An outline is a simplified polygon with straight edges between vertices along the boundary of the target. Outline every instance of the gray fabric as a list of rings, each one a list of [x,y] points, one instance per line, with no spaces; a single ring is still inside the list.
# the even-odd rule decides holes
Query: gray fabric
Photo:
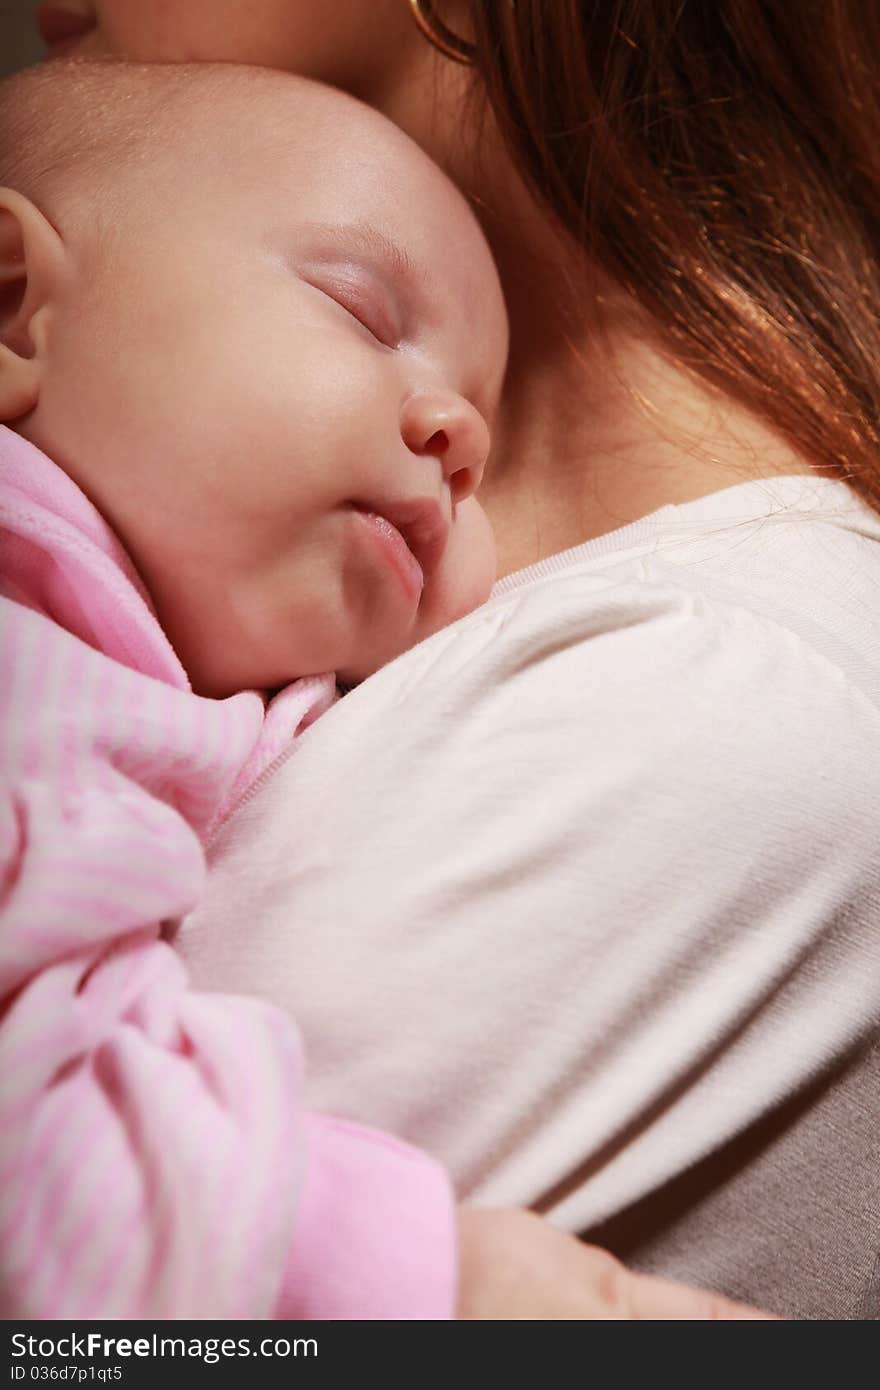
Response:
[[[796,1319],[878,1319],[880,1312],[880,1045],[876,1044],[844,1069],[797,1097],[708,1160],[588,1234],[589,1239],[609,1246],[621,1257],[642,1270],[706,1286]]]

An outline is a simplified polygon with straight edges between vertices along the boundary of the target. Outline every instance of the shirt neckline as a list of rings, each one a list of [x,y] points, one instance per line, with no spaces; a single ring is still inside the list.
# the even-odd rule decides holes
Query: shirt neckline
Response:
[[[709,524],[755,521],[782,513],[818,513],[825,520],[836,521],[880,540],[880,516],[844,481],[811,473],[756,478],[723,488],[683,504],[668,504],[628,524],[536,562],[497,581],[490,598],[505,594],[531,582],[566,571],[575,565],[630,549],[664,534],[696,535]]]

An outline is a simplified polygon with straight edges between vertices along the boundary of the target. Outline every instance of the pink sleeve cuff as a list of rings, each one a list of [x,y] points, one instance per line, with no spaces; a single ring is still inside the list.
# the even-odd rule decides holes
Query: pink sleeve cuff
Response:
[[[293,1241],[275,1313],[276,1318],[336,1320],[438,1320],[454,1318],[457,1278],[457,1254],[454,1200],[446,1171],[424,1153],[375,1131],[325,1115],[305,1116],[305,1170]]]

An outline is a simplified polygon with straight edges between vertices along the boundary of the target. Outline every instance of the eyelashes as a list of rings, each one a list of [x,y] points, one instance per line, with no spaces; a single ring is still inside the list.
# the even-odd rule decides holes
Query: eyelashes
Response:
[[[363,306],[349,302],[344,297],[339,297],[334,300],[361,326],[368,331],[373,338],[383,346],[391,348],[398,346],[393,335],[382,322],[382,316]]]
[[[400,325],[385,296],[381,291],[365,283],[359,278],[344,276],[338,278],[332,277],[311,282],[315,288],[338,305],[382,346],[391,349],[398,348],[402,337]]]

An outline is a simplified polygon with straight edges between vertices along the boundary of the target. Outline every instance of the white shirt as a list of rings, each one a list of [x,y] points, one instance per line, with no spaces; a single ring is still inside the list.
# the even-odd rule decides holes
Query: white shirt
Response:
[[[673,506],[501,581],[488,604],[379,671],[325,715],[256,789],[215,841],[208,895],[177,937],[199,986],[265,994],[294,1012],[307,1045],[310,1103],[402,1134],[448,1164],[461,1195],[484,1202],[534,1205],[574,1232],[600,1224],[728,1142],[875,1036],[880,1015],[880,624],[880,519],[840,481],[796,476],[744,483],[682,506]]]

